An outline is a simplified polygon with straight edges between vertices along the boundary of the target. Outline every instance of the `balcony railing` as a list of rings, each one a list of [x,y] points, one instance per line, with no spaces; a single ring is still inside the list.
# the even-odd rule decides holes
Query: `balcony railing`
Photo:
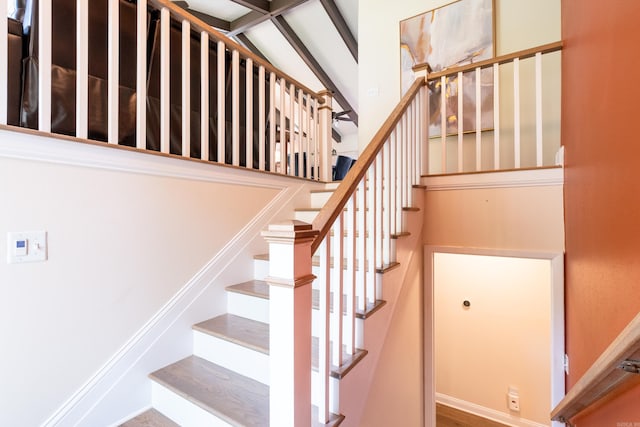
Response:
[[[0,86],[9,89],[0,91],[0,125],[14,125],[139,149],[318,180],[331,180],[330,138],[331,104],[330,94],[315,92],[167,0],[32,0],[24,22],[0,20]],[[8,11],[8,0],[0,0],[0,10]]]
[[[429,134],[425,175],[460,173],[553,166],[557,164],[556,155],[560,148],[560,60],[561,41],[483,61],[428,74],[427,78],[429,89]],[[427,68],[426,64],[414,67],[415,72],[426,72]]]

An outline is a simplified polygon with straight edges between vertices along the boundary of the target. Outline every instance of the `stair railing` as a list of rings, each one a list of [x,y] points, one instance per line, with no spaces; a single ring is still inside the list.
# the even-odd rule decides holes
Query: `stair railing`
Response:
[[[430,114],[429,118],[430,138],[427,151],[430,160],[424,174],[446,174],[555,166],[557,161],[555,156],[560,147],[560,72],[558,55],[553,63],[552,53],[562,50],[562,42],[556,42],[470,64],[429,73],[427,77],[430,94]],[[428,71],[428,64],[421,64],[414,67],[414,71]]]
[[[320,267],[315,287],[319,295],[318,304],[320,323],[318,334],[318,383],[313,386],[318,395],[319,421],[326,423],[332,413],[339,413],[338,395],[330,385],[333,370],[339,372],[345,358],[353,358],[358,351],[355,328],[356,317],[375,307],[381,296],[378,274],[396,265],[393,238],[403,231],[403,211],[412,205],[412,187],[420,182],[422,166],[422,148],[427,135],[425,124],[427,93],[424,79],[418,79],[393,111],[314,220],[312,228],[319,233],[311,245],[311,253],[318,254],[311,261]]]
[[[640,372],[640,314],[638,314],[623,330],[551,412],[551,420],[562,422],[572,425],[574,417],[596,404],[625,390],[628,385],[637,385]]]
[[[106,116],[99,121],[108,123],[106,141],[114,145],[123,145],[119,115],[122,109],[119,91],[120,63],[136,68],[135,101],[135,138],[132,145],[141,150],[149,150],[147,112],[149,76],[150,16],[148,10],[159,10],[160,90],[159,100],[160,118],[159,146],[150,149],[166,154],[187,157],[318,180],[331,181],[331,135],[325,135],[321,122],[320,107],[327,101],[327,95],[317,93],[281,71],[168,0],[137,0],[136,21],[136,58],[119,57],[119,39],[121,32],[119,13],[120,0],[108,0],[108,64]],[[65,112],[76,117],[75,128],[70,134],[82,139],[91,139],[89,112],[89,9],[92,2],[76,0],[76,69],[71,71],[76,75],[75,94],[75,111]],[[52,133],[52,40],[56,39],[52,31],[52,0],[37,0],[38,68],[37,131]],[[182,72],[180,105],[172,105],[171,87],[177,81],[171,78],[171,53],[170,33],[172,27],[180,26]],[[4,17],[0,23],[0,87],[6,88],[8,82],[7,21]],[[199,83],[200,141],[193,142],[191,86]],[[198,38],[200,71],[195,74],[192,69],[191,43]],[[7,94],[4,90],[0,92],[0,125],[7,125]],[[181,134],[171,139],[171,126],[179,124]],[[0,11],[8,11],[8,0],[0,0]],[[218,96],[216,101],[209,99],[210,89],[216,88]],[[217,61],[209,61],[210,51],[217,52]],[[215,78],[210,82],[210,73],[215,71]],[[241,129],[242,118],[246,125],[245,131]],[[214,136],[215,141],[210,141],[210,130]],[[228,90],[230,84],[230,96],[223,96]],[[241,100],[241,87],[245,94]]]

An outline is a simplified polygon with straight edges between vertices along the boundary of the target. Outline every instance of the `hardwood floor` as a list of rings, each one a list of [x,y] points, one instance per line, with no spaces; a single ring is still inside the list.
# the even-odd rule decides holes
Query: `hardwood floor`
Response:
[[[491,420],[485,419],[472,414],[457,410],[448,406],[437,403],[436,406],[436,426],[439,427],[509,427],[505,425]]]

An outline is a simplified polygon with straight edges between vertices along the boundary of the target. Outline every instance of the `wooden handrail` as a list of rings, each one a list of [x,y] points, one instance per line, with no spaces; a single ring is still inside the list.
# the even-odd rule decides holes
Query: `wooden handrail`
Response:
[[[216,41],[223,41],[227,47],[236,50],[245,57],[253,60],[254,64],[264,67],[266,71],[273,72],[278,76],[285,79],[288,83],[292,83],[298,88],[312,96],[317,102],[321,104],[325,102],[321,94],[309,88],[292,77],[278,69],[268,62],[254,54],[243,46],[234,41],[212,27],[197,17],[191,14],[178,6],[173,2],[169,0],[149,0],[148,3],[158,8],[167,8],[174,15],[178,16],[179,18],[188,20],[197,30],[206,32]]]
[[[479,68],[487,68],[491,67],[495,64],[503,64],[511,62],[516,58],[525,59],[532,57],[539,53],[545,54],[554,52],[562,49],[563,45],[562,41],[552,43],[543,45],[533,48],[523,50],[481,61],[461,66],[446,69],[442,71],[429,73],[427,79],[429,81],[437,79],[443,76],[448,76],[456,74],[460,72],[467,72]],[[413,71],[420,71],[426,69],[429,64],[423,63],[413,67]]]
[[[624,361],[637,361],[640,366],[640,314],[638,314],[625,328],[582,377],[571,389],[564,398],[551,413],[551,419],[555,421],[567,422],[581,412],[600,400],[617,391],[623,390],[622,386],[634,377],[640,379],[640,375],[620,369]]]
[[[339,215],[363,178],[403,114],[419,92],[420,88],[427,83],[423,78],[418,78],[404,96],[366,147],[341,183],[318,214],[313,222],[313,230],[320,230],[312,245],[312,254],[316,251],[330,230],[332,225]]]

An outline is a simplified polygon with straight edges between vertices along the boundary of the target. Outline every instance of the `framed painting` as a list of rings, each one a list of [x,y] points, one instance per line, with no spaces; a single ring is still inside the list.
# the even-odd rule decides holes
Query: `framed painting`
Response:
[[[458,0],[458,1],[407,19],[400,22],[401,74],[402,95],[404,94],[415,80],[414,67],[427,65],[431,72],[439,72],[455,66],[462,66],[494,57],[495,49],[494,0]],[[476,131],[475,114],[475,72],[465,73],[462,80],[463,104],[463,132]],[[482,70],[481,76],[482,118],[481,129],[492,129],[493,95],[493,83],[492,70]],[[457,115],[458,103],[457,98],[459,83],[456,76],[446,80],[446,108],[447,134],[454,134],[458,133]],[[437,136],[441,135],[440,102],[436,102],[431,108],[430,136]],[[434,93],[441,94],[440,82],[431,82],[431,89]]]

